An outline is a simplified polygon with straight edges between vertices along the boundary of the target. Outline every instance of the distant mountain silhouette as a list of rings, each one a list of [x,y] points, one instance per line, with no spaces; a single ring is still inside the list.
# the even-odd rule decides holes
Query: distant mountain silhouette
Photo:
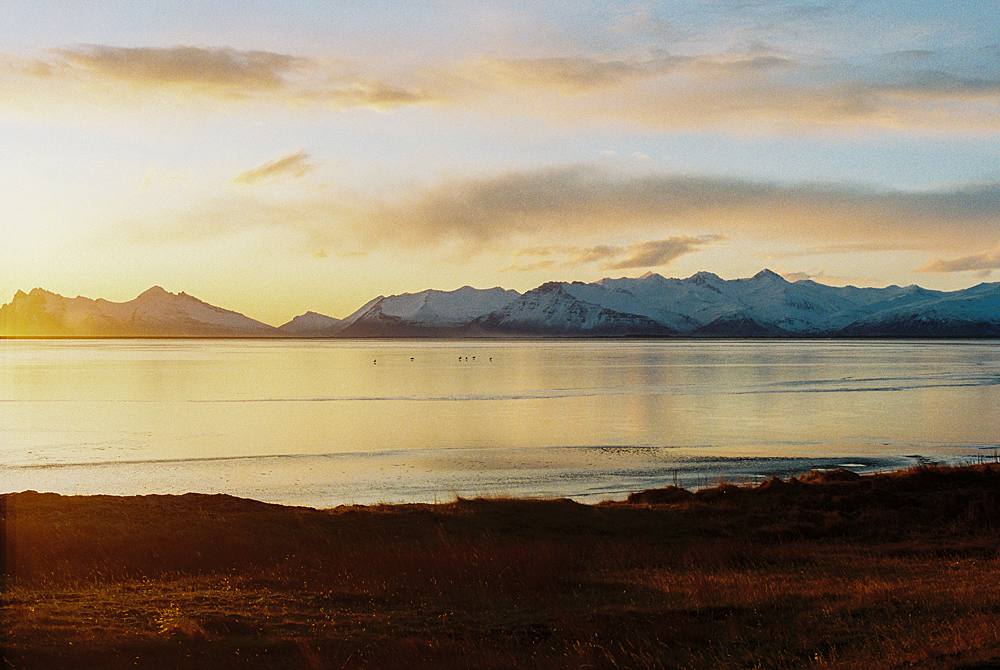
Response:
[[[328,337],[337,333],[347,325],[343,320],[309,311],[278,327],[278,331],[283,335],[295,337]]]
[[[1000,283],[984,283],[961,291],[935,291],[916,286],[875,288],[832,287],[809,280],[790,282],[768,269],[749,278],[728,280],[704,271],[682,280],[649,273],[637,278],[602,279],[596,282],[549,282],[524,293],[500,288],[476,289],[468,286],[452,291],[427,290],[410,294],[376,297],[342,320],[310,311],[277,328],[208,304],[183,293],[173,294],[155,286],[129,302],[67,298],[39,289],[17,293],[12,302],[0,308],[0,336],[135,337],[522,337],[526,336],[761,337],[1000,337]]]
[[[245,337],[276,335],[276,328],[234,312],[212,306],[184,293],[172,294],[157,286],[144,292],[131,301],[119,303],[82,297],[68,298],[37,288],[28,293],[17,291],[12,302],[0,308],[0,334],[7,336],[76,337]]]

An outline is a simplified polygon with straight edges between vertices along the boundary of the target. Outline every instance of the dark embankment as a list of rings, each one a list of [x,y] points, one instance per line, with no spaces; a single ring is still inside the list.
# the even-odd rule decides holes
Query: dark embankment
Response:
[[[12,668],[154,667],[593,668],[1000,668],[1000,467],[978,466],[965,468],[931,468],[860,478],[839,472],[751,487],[722,486],[693,493],[671,488],[634,494],[628,502],[588,506],[565,501],[461,500],[451,504],[344,508],[326,511],[270,505],[223,496],[68,497],[31,493],[3,495],[4,581],[0,618],[3,661]]]

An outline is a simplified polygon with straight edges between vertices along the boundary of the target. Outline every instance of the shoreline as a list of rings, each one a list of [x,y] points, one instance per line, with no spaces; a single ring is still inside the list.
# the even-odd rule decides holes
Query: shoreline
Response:
[[[446,503],[458,498],[514,498],[528,500],[564,498],[585,504],[623,501],[631,494],[643,489],[670,484],[679,485],[693,491],[725,484],[753,485],[775,477],[795,477],[812,470],[849,469],[863,475],[898,472],[922,465],[971,465],[978,462],[975,455],[932,458],[917,454],[896,455],[846,454],[820,457],[800,456],[729,456],[691,455],[679,457],[671,466],[643,466],[633,463],[629,477],[600,469],[572,471],[580,480],[580,488],[558,487],[559,478],[534,481],[534,491],[523,483],[514,489],[505,487],[500,482],[504,470],[488,474],[478,488],[464,488],[447,485],[441,482],[454,482],[457,471],[445,470],[423,483],[424,487],[397,490],[381,489],[379,495],[364,497],[332,487],[326,494],[292,495],[273,488],[273,497],[265,496],[260,483],[226,490],[201,490],[180,488],[183,481],[153,489],[140,491],[118,488],[70,490],[62,486],[33,486],[28,482],[33,473],[57,471],[63,481],[72,473],[96,468],[106,470],[108,477],[132,481],[135,488],[141,488],[142,482],[134,468],[159,468],[163,466],[225,466],[259,462],[295,463],[297,468],[307,467],[309,461],[323,462],[331,458],[353,459],[395,457],[399,452],[374,453],[365,451],[310,454],[278,454],[223,456],[204,456],[188,458],[30,464],[5,466],[0,471],[16,472],[24,488],[0,491],[0,495],[28,491],[71,496],[101,496],[126,497],[148,495],[221,494],[270,504],[327,509],[343,506],[430,504]],[[559,447],[555,449],[609,452],[629,451],[672,452],[674,447]],[[477,455],[482,448],[413,449],[406,454],[409,458],[435,456],[441,453]],[[160,481],[169,481],[171,476],[159,469],[154,473]],[[502,451],[533,451],[533,446]],[[243,492],[257,488],[258,495]]]
[[[15,667],[335,667],[435,668],[574,667],[821,667],[973,668],[1000,662],[1000,590],[990,587],[1000,575],[1000,464],[954,467],[927,466],[864,476],[837,470],[751,486],[722,485],[693,492],[670,487],[641,492],[625,501],[583,504],[561,499],[458,499],[450,503],[356,506],[321,509],[275,505],[223,495],[70,496],[24,493],[1,495],[5,565],[0,617],[0,655]]]

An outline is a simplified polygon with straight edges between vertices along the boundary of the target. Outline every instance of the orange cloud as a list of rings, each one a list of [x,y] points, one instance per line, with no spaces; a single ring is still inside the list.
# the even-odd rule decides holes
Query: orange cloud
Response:
[[[479,241],[551,231],[560,234],[600,230],[623,232],[669,227],[685,230],[712,229],[725,234],[781,235],[786,238],[815,243],[852,242],[862,238],[877,244],[889,242],[910,245],[949,245],[1000,238],[996,223],[1000,217],[1000,184],[987,184],[935,191],[914,192],[872,189],[850,185],[784,184],[736,179],[670,174],[626,176],[581,165],[498,174],[490,177],[451,181],[405,195],[399,202],[363,204],[367,233],[379,239],[393,237],[411,244],[456,240]]]
[[[575,235],[619,240],[668,231],[698,235],[707,230],[732,238],[765,240],[778,237],[787,242],[822,247],[857,244],[860,239],[871,249],[955,249],[993,247],[1000,242],[1000,184],[977,185],[934,191],[913,192],[827,184],[786,184],[714,177],[666,174],[626,175],[583,166],[570,166],[451,180],[403,193],[390,200],[316,190],[278,201],[259,198],[247,191],[171,214],[165,212],[159,225],[139,222],[131,226],[132,234],[151,241],[191,240],[265,228],[290,233],[307,242],[311,251],[318,247],[335,254],[364,252],[381,247],[450,247],[470,252],[549,243]],[[684,237],[646,247],[589,248],[577,261],[641,265],[668,260],[672,253],[689,250],[714,239]]]
[[[263,164],[240,174],[233,181],[239,184],[252,184],[264,180],[278,177],[287,176],[299,178],[303,176],[314,169],[314,165],[310,163],[308,154],[303,151],[297,152]]]
[[[244,51],[225,47],[123,47],[95,44],[53,49],[49,59],[23,59],[0,56],[0,60],[16,66],[8,68],[9,84],[21,86],[23,98],[30,97],[33,90],[45,90],[46,86],[58,85],[60,100],[75,95],[102,101],[121,102],[123,92],[133,96],[160,94],[206,98],[223,101],[254,101],[277,102],[288,105],[319,105],[337,108],[368,107],[382,111],[427,102],[431,99],[424,92],[367,77],[345,73],[342,67],[295,55],[255,50]]]
[[[529,59],[479,58],[434,76],[442,98],[456,105],[502,114],[523,114],[527,111],[566,123],[628,123],[664,130],[723,127],[745,131],[818,127],[859,128],[920,128],[937,132],[996,132],[1000,127],[997,105],[1000,101],[1000,71],[994,66],[984,66],[985,74],[974,77],[943,71],[929,62],[918,68],[903,69],[887,66],[860,74],[856,67],[823,59],[800,59],[772,53],[667,55],[644,59],[604,59],[585,56],[561,56]]]
[[[652,240],[626,245],[599,245],[587,247],[569,246],[529,247],[518,252],[518,256],[562,257],[562,266],[576,266],[584,264],[601,263],[601,268],[606,270],[660,267],[679,257],[693,252],[707,245],[725,239],[719,235],[677,236],[664,239]],[[550,259],[536,262],[510,266],[509,270],[530,271],[555,266],[556,260]]]
[[[774,56],[696,56],[668,55],[650,59],[620,60],[607,60],[579,56],[518,59],[482,58],[464,64],[456,70],[463,76],[481,84],[491,84],[512,88],[557,90],[566,93],[575,93],[613,87],[637,80],[657,78],[668,75],[739,76],[794,65],[791,60]]]
[[[223,94],[238,94],[248,91],[281,89],[287,86],[287,77],[310,64],[306,59],[285,54],[263,51],[240,51],[228,48],[207,48],[184,46],[165,48],[129,48],[101,45],[85,45],[54,50],[69,66],[83,70],[92,76],[147,86],[182,86]]]
[[[924,272],[964,272],[969,271],[990,272],[994,270],[1000,270],[1000,249],[990,252],[975,254],[952,259],[939,259],[919,269]]]
[[[856,284],[871,285],[875,280],[869,278],[863,279],[852,278],[829,274],[823,271],[811,272],[797,271],[799,272],[784,272],[780,273],[785,279],[791,282],[804,281],[812,281],[829,285],[841,285]]]
[[[585,55],[556,55],[538,58],[482,57],[454,63],[403,65],[398,69],[400,82],[388,82],[363,71],[346,73],[342,67],[300,56],[266,51],[244,51],[223,47],[121,47],[105,45],[84,45],[53,50],[49,59],[19,59],[20,64],[0,73],[15,99],[31,100],[33,91],[47,91],[57,98],[88,94],[99,100],[120,100],[123,90],[137,96],[160,92],[230,101],[270,101],[293,106],[318,105],[336,109],[364,107],[381,110],[433,103],[471,114],[540,117],[567,124],[627,124],[660,130],[721,128],[746,132],[824,128],[919,129],[939,133],[1000,131],[1000,71],[995,64],[966,68],[977,75],[950,72],[936,65],[933,54],[917,59],[886,58],[882,65],[862,72],[852,64],[772,53],[660,54],[644,58],[602,58]]]

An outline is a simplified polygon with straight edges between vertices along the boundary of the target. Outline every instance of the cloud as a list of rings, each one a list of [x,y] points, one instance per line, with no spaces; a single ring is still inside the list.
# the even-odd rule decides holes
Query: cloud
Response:
[[[504,271],[530,272],[557,267],[575,268],[582,265],[597,264],[605,270],[661,267],[679,257],[698,250],[704,246],[726,239],[718,234],[697,236],[679,236],[624,245],[605,244],[590,246],[562,245],[527,247],[516,252],[516,257],[535,258],[541,259],[524,262],[517,262],[507,267]]]
[[[158,226],[135,223],[135,234],[148,239],[197,239],[262,228],[289,232],[332,253],[363,252],[386,246],[409,249],[433,247],[450,248],[466,253],[523,246],[565,245],[567,237],[621,240],[669,229],[678,233],[698,235],[707,230],[732,238],[766,240],[775,239],[818,247],[863,243],[873,249],[954,249],[993,247],[1000,242],[1000,184],[995,183],[929,191],[884,190],[841,184],[777,183],[708,176],[665,174],[623,174],[586,166],[566,166],[449,180],[405,191],[390,199],[312,189],[305,194],[278,201],[261,199],[249,191],[171,213],[164,213]],[[661,243],[657,246],[630,248],[608,263],[646,263],[665,258],[684,247]],[[602,261],[621,250],[585,247],[578,262]]]
[[[303,91],[298,95],[298,99],[305,102],[322,103],[329,104],[335,107],[368,107],[380,110],[388,110],[403,106],[420,104],[434,101],[433,97],[422,91],[403,88],[376,81],[358,81],[338,87]]]
[[[997,106],[1000,101],[1000,89],[992,79],[973,80],[956,77],[929,78],[887,83],[872,83],[852,81],[810,81],[806,76],[796,79],[751,78],[740,82],[736,76],[719,77],[719,83],[691,83],[681,86],[648,87],[629,98],[609,96],[586,106],[555,110],[552,115],[564,121],[616,120],[659,130],[685,129],[730,128],[746,132],[778,129],[795,131],[827,127],[842,129],[920,129],[935,132],[997,132],[1000,128]]]
[[[785,184],[716,177],[668,174],[624,175],[586,166],[570,166],[508,173],[479,178],[451,181],[405,195],[399,202],[369,206],[365,218],[369,232],[380,238],[394,234],[410,244],[460,240],[483,242],[493,239],[548,231],[562,235],[597,230],[620,231],[640,230],[667,225],[681,229],[713,228],[722,232],[771,236],[779,233],[786,238],[826,243],[866,241],[934,245],[997,237],[1000,212],[1000,184],[987,184],[935,191],[906,192],[833,184]]]
[[[584,264],[601,263],[602,270],[621,269],[648,268],[662,266],[679,257],[697,250],[706,245],[723,240],[721,235],[704,235],[696,237],[683,236],[647,241],[626,245],[599,245],[587,247],[569,246],[529,247],[518,252],[518,256],[562,256],[562,265],[573,266]],[[531,270],[550,267],[557,263],[550,259],[531,263],[511,266],[510,269]]]
[[[886,94],[894,94],[918,98],[947,98],[966,99],[991,98],[1000,96],[1000,77],[962,77],[943,71],[932,70],[915,73],[901,78],[899,83],[886,84],[876,90]]]
[[[619,86],[632,81],[661,77],[670,74],[683,74],[705,76],[731,75],[738,76],[792,65],[792,60],[774,56],[735,56],[729,55],[705,56],[664,55],[655,58],[626,60],[600,59],[583,56],[575,56],[520,59],[481,58],[462,65],[457,71],[469,80],[482,85],[492,85],[510,89],[540,89],[572,94]]]
[[[671,58],[642,61],[602,60],[576,56],[527,59],[503,59],[483,58],[465,65],[461,72],[478,83],[500,85],[507,88],[538,88],[559,90],[565,93],[572,93],[614,86],[629,80],[652,76],[666,71],[676,66],[676,61]]]
[[[516,263],[504,268],[504,271],[519,272],[533,272],[554,267],[557,263],[553,260],[542,260],[528,263]]]
[[[808,256],[838,254],[862,254],[868,252],[875,252],[905,250],[913,250],[921,248],[922,244],[909,243],[904,240],[897,239],[893,241],[877,241],[869,239],[865,241],[841,242],[811,246],[794,251],[786,251],[786,255]]]
[[[503,115],[532,113],[565,123],[627,123],[661,130],[727,128],[751,131],[821,127],[856,128],[921,128],[940,132],[997,131],[1000,127],[1000,69],[988,56],[968,54],[957,71],[946,58],[931,51],[919,58],[894,57],[856,63],[824,57],[794,56],[771,51],[749,50],[745,52],[691,55],[659,53],[653,57],[628,59],[573,55],[538,58],[478,58],[431,78],[442,101],[468,109]]]
[[[939,259],[921,268],[922,272],[959,272],[974,271],[987,272],[1000,269],[1000,250],[970,255],[952,259]]]
[[[309,161],[309,155],[303,151],[297,152],[263,164],[238,175],[233,181],[239,184],[252,184],[262,180],[285,176],[299,178],[313,170],[315,166]]]
[[[84,100],[110,104],[130,104],[134,96],[167,95],[229,102],[269,102],[292,106],[325,106],[333,109],[366,108],[382,111],[430,103],[469,115],[542,118],[566,125],[628,125],[659,130],[723,129],[744,132],[807,130],[814,128],[915,128],[947,133],[1000,131],[1000,73],[995,50],[972,50],[957,55],[935,52],[887,54],[862,63],[755,48],[739,53],[667,53],[651,48],[642,56],[555,53],[544,57],[482,56],[456,62],[399,64],[393,81],[385,81],[361,64],[352,67],[346,60],[328,61],[277,52],[201,46],[131,47],[91,44],[52,49],[44,58],[27,59],[0,55],[0,61],[17,66],[0,69],[6,101],[49,109],[55,104]],[[648,10],[635,15],[640,23],[651,21]]]
[[[781,275],[787,280],[791,282],[804,281],[813,281],[829,285],[845,285],[852,284],[871,285],[875,280],[868,278],[861,280],[852,278],[829,274],[823,271],[811,272],[800,272],[782,272]]]
[[[207,98],[230,102],[264,101],[292,106],[317,105],[338,109],[360,107],[384,110],[428,102],[432,99],[425,92],[348,71],[344,62],[324,62],[296,55],[256,50],[240,50],[224,47],[177,46],[171,47],[124,47],[96,44],[87,44],[49,50],[50,57],[31,60],[0,56],[0,62],[18,63],[17,67],[8,67],[8,83],[13,91],[15,83],[23,87],[22,97],[29,97],[35,90],[44,91],[46,86],[56,86],[57,99],[73,101],[75,96],[116,104],[131,102],[130,96],[170,95],[177,97]]]
[[[240,51],[229,48],[204,48],[188,46],[165,48],[130,48],[94,44],[54,50],[66,63],[99,78],[112,79],[145,86],[184,86],[216,93],[235,94],[248,91],[283,89],[287,84],[287,77],[309,64],[306,59],[284,54],[265,51]]]
[[[709,235],[698,237],[672,237],[667,239],[650,241],[635,244],[625,248],[612,260],[603,266],[606,269],[621,269],[646,268],[662,266],[679,257],[697,250],[707,244],[721,240],[722,236],[714,235]]]

